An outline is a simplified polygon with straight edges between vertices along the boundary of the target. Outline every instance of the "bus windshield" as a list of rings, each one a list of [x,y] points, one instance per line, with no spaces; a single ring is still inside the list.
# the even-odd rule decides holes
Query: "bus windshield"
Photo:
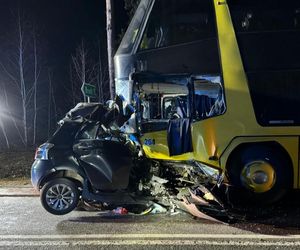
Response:
[[[130,24],[124,36],[117,52],[117,54],[127,54],[131,52],[136,41],[141,28],[142,28],[143,21],[147,12],[148,6],[151,1],[147,0],[141,0],[141,1]]]
[[[180,44],[213,38],[216,36],[215,25],[215,19],[212,2],[211,0],[204,0],[200,1],[196,0],[183,0],[185,1],[177,0],[156,0],[147,23],[147,25],[139,49],[143,50],[160,48]]]

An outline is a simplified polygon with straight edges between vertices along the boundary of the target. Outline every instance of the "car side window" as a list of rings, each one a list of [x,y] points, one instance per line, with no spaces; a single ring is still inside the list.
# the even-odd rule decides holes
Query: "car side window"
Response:
[[[95,139],[96,137],[99,126],[99,124],[92,123],[88,123],[90,124],[87,124],[81,129],[76,137],[76,139],[80,140],[87,139]]]

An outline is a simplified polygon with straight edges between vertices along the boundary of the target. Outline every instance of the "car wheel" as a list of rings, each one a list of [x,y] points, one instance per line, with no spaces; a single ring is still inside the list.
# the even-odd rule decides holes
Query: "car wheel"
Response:
[[[281,151],[276,148],[263,145],[254,145],[244,148],[237,153],[236,153],[230,161],[227,170],[230,183],[234,186],[239,188],[239,195],[231,202],[235,204],[241,202],[240,204],[245,203],[249,204],[249,202],[255,205],[269,205],[281,199],[291,185],[292,183],[292,173],[289,161],[285,155]]]
[[[57,178],[46,183],[43,187],[41,191],[41,202],[44,208],[49,212],[56,215],[62,215],[66,214],[70,212],[77,207],[79,200],[79,192],[78,188],[75,183],[68,179],[64,178]]]

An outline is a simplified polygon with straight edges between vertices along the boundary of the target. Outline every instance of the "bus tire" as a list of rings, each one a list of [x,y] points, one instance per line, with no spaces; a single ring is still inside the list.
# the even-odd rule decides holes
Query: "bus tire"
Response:
[[[252,205],[270,205],[280,200],[291,186],[293,173],[292,172],[291,164],[289,159],[284,152],[276,147],[265,145],[251,145],[244,147],[237,151],[230,161],[227,170],[230,183],[239,190],[236,194],[238,193],[238,196],[233,198],[236,200],[231,200],[232,203]]]

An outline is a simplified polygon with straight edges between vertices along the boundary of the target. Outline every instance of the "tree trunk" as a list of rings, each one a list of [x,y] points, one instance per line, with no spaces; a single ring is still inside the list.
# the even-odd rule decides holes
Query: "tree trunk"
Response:
[[[19,126],[18,126],[13,114],[12,113],[9,107],[9,104],[8,97],[5,85],[2,85],[2,90],[4,94],[6,108],[8,112],[9,116],[11,120],[14,124],[15,127],[18,132],[19,137],[25,147],[25,142],[23,138],[22,134],[19,128]]]
[[[48,137],[50,136],[51,126],[51,109],[52,93],[52,83],[51,74],[49,70],[48,71],[48,77],[49,81],[48,86]]]
[[[19,12],[18,20],[19,46],[18,50],[19,56],[18,62],[19,66],[19,72],[20,84],[22,103],[22,108],[23,116],[22,120],[24,132],[24,138],[25,146],[28,146],[28,138],[27,109],[26,107],[27,103],[27,90],[25,82],[24,73],[23,57],[24,57],[23,37],[23,32],[20,13]]]
[[[10,149],[10,145],[8,137],[3,123],[1,120],[1,117],[0,120],[0,127],[1,129],[6,142],[7,149]]]
[[[104,83],[103,72],[102,65],[101,48],[101,42],[99,38],[98,43],[98,57],[99,65],[97,78],[98,92],[98,96],[99,102],[103,103],[104,101],[103,95]]]
[[[107,44],[108,58],[109,76],[110,96],[111,99],[114,99],[115,95],[115,91],[114,72],[114,63],[113,59],[114,53],[114,29],[113,10],[113,0],[106,0],[106,6],[107,26]]]
[[[38,67],[37,52],[36,39],[36,35],[34,31],[33,37],[33,41],[34,57],[34,94],[34,113],[33,130],[33,145],[37,144],[36,143],[37,129],[37,90],[38,72]]]
[[[57,120],[57,108],[55,96],[54,90],[52,82],[52,76],[50,71],[49,70],[48,74],[50,94],[50,101],[51,101],[53,105],[53,109],[55,120],[56,122]],[[49,109],[50,111],[49,112],[52,110],[50,109]],[[50,107],[51,109],[51,106]],[[51,113],[50,114],[51,116]]]

